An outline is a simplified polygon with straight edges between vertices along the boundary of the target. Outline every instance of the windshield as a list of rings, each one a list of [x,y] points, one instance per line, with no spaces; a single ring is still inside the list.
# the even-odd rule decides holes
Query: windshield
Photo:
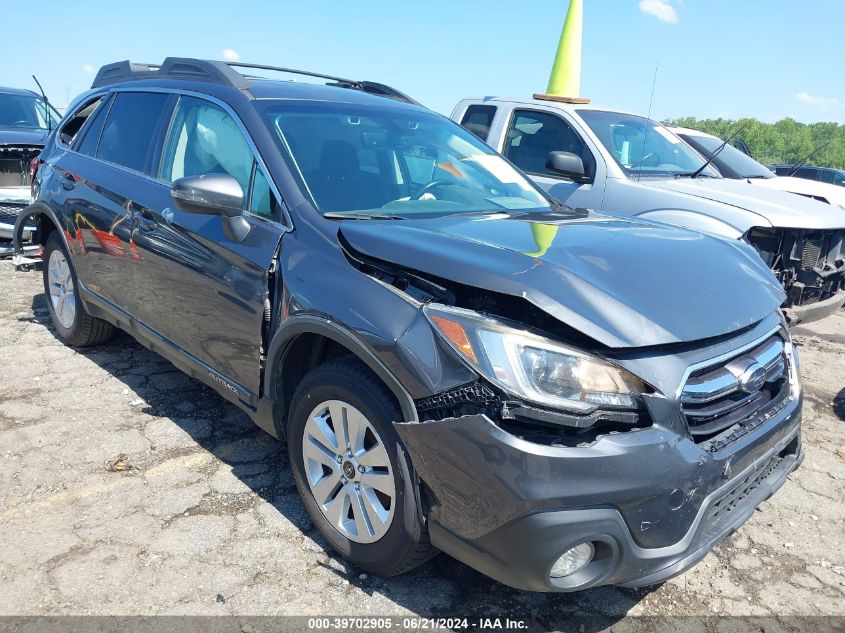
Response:
[[[52,119],[52,127],[56,127],[59,122],[60,118],[52,108],[46,108],[42,99],[34,96],[4,94],[0,92],[0,127],[48,130],[47,112]]]
[[[589,126],[622,169],[630,176],[637,178],[644,177],[659,177],[663,178],[690,175],[702,166],[704,159],[665,127],[659,123],[642,117],[615,112],[592,110],[579,110],[578,113]],[[717,173],[708,167],[700,175],[708,177],[718,177]]]
[[[728,143],[719,153],[713,161],[723,176],[736,179],[753,178],[771,178],[775,176],[769,169]],[[681,134],[682,138],[694,148],[707,157],[721,146],[723,141],[715,137]]]
[[[263,112],[282,144],[287,146],[318,209],[334,217],[344,213],[364,218],[389,216],[402,218],[462,213],[537,209],[549,210],[549,202],[528,179],[473,135],[444,117],[423,111],[385,106],[364,106],[345,103],[293,104],[286,102],[271,101],[263,104]]]

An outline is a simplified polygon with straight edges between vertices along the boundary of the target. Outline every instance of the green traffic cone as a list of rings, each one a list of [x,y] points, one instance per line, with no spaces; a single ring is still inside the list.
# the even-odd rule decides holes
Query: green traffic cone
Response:
[[[583,14],[583,5],[582,0],[570,0],[569,6],[552,69],[546,94],[535,96],[576,103],[586,103],[590,101],[580,97],[581,54],[582,46]]]

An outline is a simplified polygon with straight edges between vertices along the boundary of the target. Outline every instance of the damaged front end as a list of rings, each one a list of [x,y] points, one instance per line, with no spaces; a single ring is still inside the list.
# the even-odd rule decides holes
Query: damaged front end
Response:
[[[445,343],[482,374],[477,381],[415,401],[420,421],[394,424],[410,455],[421,483],[421,495],[433,545],[509,586],[534,591],[574,591],[601,585],[643,586],[661,582],[686,570],[704,557],[717,542],[740,527],[763,501],[773,494],[802,460],[800,433],[801,402],[797,363],[787,329],[774,316],[738,337],[684,350],[623,353],[615,359],[616,374],[592,371],[569,361],[569,368],[542,361],[525,344],[516,360],[526,368],[524,379],[550,387],[549,396],[569,402],[555,407],[524,396],[531,390],[525,383],[515,388],[523,394],[501,389],[512,369],[484,338],[442,323],[435,326]],[[577,549],[590,552],[589,561],[572,574],[556,574],[556,560]],[[654,377],[657,388],[627,377],[625,366]],[[464,312],[428,305],[429,316]],[[666,385],[682,384],[678,398],[666,393]],[[481,353],[495,359],[486,369]]]
[[[10,256],[15,252],[12,243],[15,224],[19,215],[32,201],[31,183],[32,181],[31,164],[43,147],[35,145],[0,145],[0,257]],[[30,241],[35,230],[35,226],[25,226],[21,238],[26,242]]]
[[[756,227],[749,230],[745,239],[754,247],[782,284],[788,296],[783,307],[791,325],[817,320],[832,314],[845,303],[845,229],[832,230],[779,228],[764,228]]]
[[[584,215],[539,225],[524,219],[451,219],[448,223],[422,220],[400,225],[375,222],[344,224],[338,239],[350,264],[414,306],[416,317],[395,340],[393,356],[408,358],[435,378],[404,383],[437,388],[412,390],[417,419],[394,424],[418,476],[421,504],[434,546],[510,586],[537,591],[574,591],[605,584],[639,586],[668,579],[698,562],[718,540],[739,527],[801,461],[801,402],[796,358],[779,309],[785,294],[752,248],[745,244],[624,219]],[[541,256],[523,246],[551,234]],[[569,556],[578,554],[583,566],[562,571]],[[598,241],[613,241],[597,254]],[[449,368],[461,360],[460,376]]]

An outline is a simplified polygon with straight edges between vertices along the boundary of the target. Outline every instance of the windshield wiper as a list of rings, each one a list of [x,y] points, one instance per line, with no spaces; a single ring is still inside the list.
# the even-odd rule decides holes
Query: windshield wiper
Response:
[[[329,219],[344,219],[367,220],[402,220],[406,219],[405,217],[396,215],[373,213],[349,212],[328,212],[323,214],[323,217]]]
[[[673,178],[677,179],[682,178],[716,178],[709,174],[698,174],[695,172],[681,172],[673,174]]]
[[[722,150],[727,146],[729,142],[736,138],[749,124],[749,122],[747,122],[740,127],[735,132],[725,139],[719,147],[713,152],[712,152],[703,165],[702,165],[694,172],[690,174],[690,178],[695,179],[709,166]]]
[[[793,164],[786,176],[791,177],[802,167],[815,155],[819,152],[828,147],[833,141],[832,140],[819,147],[814,150],[810,153],[805,156],[797,162]]]
[[[564,211],[562,212],[573,213],[574,209],[563,203],[551,196],[547,196],[547,200],[554,209],[558,211]]]

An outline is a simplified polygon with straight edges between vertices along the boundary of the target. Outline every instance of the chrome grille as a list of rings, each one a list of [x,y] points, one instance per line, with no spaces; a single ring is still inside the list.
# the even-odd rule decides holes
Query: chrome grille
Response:
[[[691,374],[680,395],[680,402],[691,434],[696,442],[704,442],[733,426],[755,420],[789,396],[789,368],[784,339],[779,335],[774,335],[756,347],[718,364],[706,367]]]
[[[18,205],[14,204],[0,203],[0,224],[5,224],[14,225],[15,222],[20,212],[27,205]]]

